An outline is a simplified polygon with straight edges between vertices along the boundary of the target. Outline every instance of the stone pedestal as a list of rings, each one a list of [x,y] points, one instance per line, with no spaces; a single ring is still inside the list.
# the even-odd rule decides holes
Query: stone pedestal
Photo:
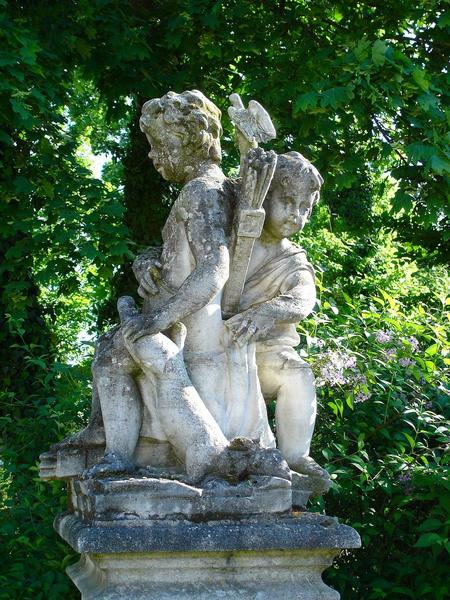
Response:
[[[323,570],[330,566],[334,557],[344,548],[359,548],[360,540],[356,531],[331,517],[310,513],[294,513],[289,516],[259,516],[233,520],[190,521],[185,519],[103,521],[99,523],[87,523],[72,513],[58,517],[55,523],[56,530],[81,556],[80,562],[66,570],[80,591],[83,600],[216,600],[277,600],[338,600],[339,594],[324,584],[321,577]]]

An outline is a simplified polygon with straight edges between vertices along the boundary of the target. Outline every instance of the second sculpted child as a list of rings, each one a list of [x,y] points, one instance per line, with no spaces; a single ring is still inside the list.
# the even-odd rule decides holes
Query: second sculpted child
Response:
[[[292,470],[308,475],[323,477],[327,474],[309,455],[310,447],[316,416],[316,400],[314,378],[310,368],[294,349],[300,341],[295,325],[311,313],[316,301],[316,295],[313,269],[306,257],[306,253],[287,238],[303,229],[319,196],[323,179],[315,167],[298,152],[290,152],[279,156],[273,180],[264,204],[266,215],[263,231],[260,238],[256,240],[240,305],[241,312],[225,322],[239,345],[256,340],[256,358],[260,383],[266,401],[276,399],[276,422],[277,444]]]

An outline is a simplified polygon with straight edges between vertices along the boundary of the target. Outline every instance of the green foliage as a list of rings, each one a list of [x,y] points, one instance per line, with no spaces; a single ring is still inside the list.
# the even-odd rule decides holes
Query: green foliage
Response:
[[[25,320],[15,321],[9,317],[8,330],[17,341],[12,347],[12,352],[20,352],[20,357],[23,362],[23,385],[11,386],[0,394],[2,442],[0,469],[0,537],[2,548],[2,567],[0,571],[0,599],[8,600],[12,597],[45,599],[74,598],[78,597],[64,571],[65,567],[76,557],[53,530],[52,522],[56,514],[66,510],[66,486],[59,482],[45,483],[38,479],[37,458],[49,443],[60,439],[72,431],[80,429],[88,402],[90,370],[88,361],[79,356],[79,365],[71,367],[54,361],[36,344],[26,342]]]
[[[241,0],[35,0],[29,3],[0,0],[0,201],[0,303],[4,317],[0,334],[0,541],[4,549],[0,579],[0,598],[42,598],[79,597],[62,570],[75,557],[51,530],[52,517],[63,508],[65,492],[60,485],[39,482],[36,469],[38,455],[53,442],[81,426],[89,407],[89,363],[93,340],[103,324],[115,319],[114,299],[120,294],[135,292],[129,267],[132,254],[160,239],[160,230],[176,191],[157,178],[147,158],[147,145],[137,126],[141,103],[170,89],[200,88],[224,110],[224,169],[231,173],[238,162],[226,113],[229,92],[260,100],[275,119],[278,132],[276,151],[300,150],[318,166],[325,178],[322,200],[302,241],[316,269],[322,288],[320,309],[301,327],[303,341],[320,378],[334,370],[334,379],[318,388],[321,406],[314,453],[336,475],[334,488],[325,500],[327,510],[356,526],[363,538],[364,550],[343,556],[328,577],[345,598],[445,598],[444,563],[448,545],[449,505],[443,446],[446,440],[448,348],[443,329],[449,325],[444,293],[450,285],[445,263],[449,248],[448,28],[445,0],[387,0],[382,3],[287,0],[280,2]],[[92,152],[106,159],[101,180],[92,176]],[[376,341],[379,332],[392,331],[390,342]]]
[[[427,309],[421,304],[406,313],[402,304],[385,291],[371,297],[351,298],[343,291],[322,289],[320,310],[300,328],[309,347],[309,358],[317,373],[320,412],[313,453],[326,466],[334,481],[333,489],[317,508],[324,508],[356,527],[362,537],[363,549],[352,556],[344,555],[327,578],[347,598],[402,598],[445,599],[448,594],[447,580],[450,522],[449,466],[446,448],[450,440],[449,419],[450,415],[448,366],[450,345],[447,335],[450,300],[443,298]]]
[[[325,577],[346,598],[446,598],[448,594],[447,577],[450,520],[448,446],[450,438],[448,424],[450,415],[449,386],[450,345],[448,339],[450,278],[447,269],[431,263],[427,270],[408,256],[405,247],[382,228],[376,231],[350,227],[340,215],[331,215],[327,206],[321,206],[300,240],[317,270],[320,295],[317,312],[299,327],[302,337],[301,353],[308,357],[316,373],[318,385],[319,413],[312,453],[333,475],[333,489],[315,508],[338,516],[361,532],[363,549],[355,553],[344,553]],[[390,199],[377,197],[372,202],[372,218],[376,220],[382,206]],[[362,244],[358,236],[365,236]]]
[[[70,43],[71,14],[59,6],[52,6],[54,19],[39,20],[43,6],[36,3],[34,15],[28,19],[19,5],[2,1],[0,5],[1,74],[0,83],[1,194],[0,213],[0,245],[2,260],[0,271],[0,299],[2,318],[0,341],[1,388],[0,397],[0,541],[3,552],[0,580],[0,598],[56,598],[74,596],[73,588],[64,574],[67,550],[52,530],[53,516],[64,507],[64,492],[61,485],[45,485],[38,480],[36,466],[39,454],[68,431],[80,426],[87,395],[88,370],[78,351],[76,364],[67,364],[69,346],[74,354],[74,343],[80,332],[95,321],[85,316],[107,295],[113,268],[127,255],[126,230],[122,221],[123,207],[116,191],[93,179],[78,153],[82,140],[72,123],[68,106],[74,88],[70,74],[74,66]]]

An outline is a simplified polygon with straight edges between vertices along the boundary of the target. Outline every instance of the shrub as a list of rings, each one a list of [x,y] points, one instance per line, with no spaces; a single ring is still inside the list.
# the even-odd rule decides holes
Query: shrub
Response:
[[[448,596],[448,569],[450,506],[447,447],[449,439],[448,371],[450,346],[446,337],[450,299],[437,300],[426,308],[420,303],[410,310],[383,290],[377,295],[352,298],[336,289],[334,298],[329,295],[329,290],[321,289],[320,309],[300,328],[311,364],[316,373],[318,385],[319,415],[312,453],[329,471],[333,480],[333,487],[327,496],[315,505],[316,510],[324,509],[357,529],[362,537],[363,548],[353,554],[344,553],[325,577],[347,599],[408,598],[442,600]]]

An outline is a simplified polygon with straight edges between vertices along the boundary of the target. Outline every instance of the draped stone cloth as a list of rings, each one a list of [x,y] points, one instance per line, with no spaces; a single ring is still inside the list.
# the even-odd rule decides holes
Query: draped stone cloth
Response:
[[[240,308],[243,311],[256,306],[277,297],[281,300],[289,300],[293,298],[289,292],[298,282],[298,276],[303,271],[308,271],[314,279],[314,269],[307,259],[306,252],[292,242],[283,252],[269,260],[247,279],[241,299]],[[279,324],[274,326],[266,336],[257,343],[257,352],[261,351],[263,347],[272,345],[296,347],[300,340],[294,324]]]
[[[257,440],[265,447],[275,447],[275,440],[268,422],[265,404],[258,381],[255,353],[256,346],[254,342],[242,347],[231,341],[224,349],[214,353],[190,352],[185,355],[185,362],[190,378],[200,397],[220,427],[225,436],[230,440],[236,437],[245,437]],[[158,417],[159,412],[157,390],[147,376],[141,375],[137,381],[142,397],[146,399],[141,435],[160,440],[167,439]],[[228,337],[224,326],[224,338]]]

